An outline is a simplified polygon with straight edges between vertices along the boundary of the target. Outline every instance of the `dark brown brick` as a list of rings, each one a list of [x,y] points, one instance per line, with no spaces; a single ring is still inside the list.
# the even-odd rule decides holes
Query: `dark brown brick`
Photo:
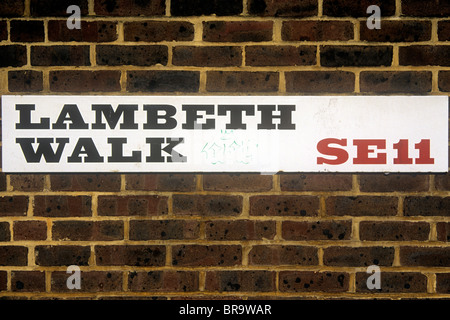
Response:
[[[130,220],[130,240],[135,240],[139,241],[148,240],[166,240],[171,239],[182,240],[184,239],[199,239],[200,224],[196,221],[172,220]]]
[[[436,276],[436,291],[439,293],[450,293],[450,274],[448,273],[437,273]]]
[[[361,72],[360,77],[360,88],[361,92],[390,93],[427,93],[432,91],[432,72],[394,71],[384,71],[376,72],[369,71],[367,72]]]
[[[11,271],[11,288],[13,292],[45,292],[45,273],[41,271]]]
[[[268,191],[272,189],[272,176],[267,175],[253,174],[204,174],[203,177],[203,189],[210,191],[222,191],[259,192]]]
[[[227,71],[208,71],[207,76],[206,89],[210,92],[274,92],[278,91],[279,79],[279,74],[275,72],[267,72]]]
[[[449,242],[450,240],[450,223],[448,222],[441,222],[437,223],[437,240],[440,241]]]
[[[368,66],[366,67],[375,66],[389,66],[392,64],[393,52],[393,47],[389,46],[320,46],[320,61],[322,66],[327,67],[337,67],[352,66],[357,67]]]
[[[337,272],[324,272],[302,271],[281,271],[279,277],[279,290],[282,292],[346,292],[349,288],[349,274]]]
[[[7,187],[6,186],[6,174],[4,173],[0,173],[0,191],[6,191]],[[0,149],[0,162],[1,160],[1,147]],[[1,126],[1,120],[0,122],[0,128]]]
[[[316,46],[301,46],[297,47],[291,46],[248,46],[246,49],[246,66],[291,66],[314,65],[316,64]]]
[[[394,247],[345,247],[332,247],[324,248],[324,255],[323,257],[324,265],[333,266],[360,267],[366,267],[371,265],[386,266],[391,266],[394,260]]]
[[[25,266],[27,265],[28,255],[28,249],[27,247],[17,246],[0,246],[0,266]]]
[[[424,66],[428,65],[439,66],[450,66],[450,47],[446,46],[442,46],[437,45],[433,46],[425,45],[422,46],[418,45],[411,46],[401,46],[399,49],[399,65]]]
[[[48,37],[49,41],[56,41],[67,42],[71,41],[84,42],[109,42],[117,40],[118,36],[117,31],[117,22],[103,21],[80,21],[81,25],[81,29],[71,29],[67,28],[67,20],[50,20],[48,23]]]
[[[171,16],[195,16],[210,15],[223,16],[238,15],[242,12],[243,8],[243,4],[241,0],[171,0]]]
[[[210,266],[220,266],[220,267],[241,265],[242,261],[242,247],[238,245],[177,245],[172,247],[172,265],[179,267],[194,267],[199,266],[203,267]]]
[[[44,221],[31,220],[33,221],[14,221],[13,228],[13,233],[14,241],[19,241],[23,240],[27,241],[34,240],[36,241],[41,240],[47,240],[47,223]]]
[[[400,247],[400,264],[403,266],[413,266],[436,267],[448,267],[450,264],[450,247]]]
[[[220,221],[214,220],[216,221],[206,221],[205,226],[206,239],[211,240],[225,240],[229,241],[236,240],[255,240],[274,239],[276,232],[276,226],[274,221],[254,221],[248,220]]]
[[[251,42],[272,41],[272,34],[273,22],[269,21],[210,21],[203,23],[203,41],[212,42]]]
[[[450,71],[439,71],[438,76],[438,82],[439,90],[445,92],[450,92]]]
[[[50,90],[56,92],[86,92],[90,91],[97,92],[112,92],[121,90],[120,80],[122,72],[113,70],[92,71],[76,70],[66,70],[64,71],[50,71]]]
[[[425,197],[406,197],[404,205],[405,209],[405,216],[450,216],[450,197],[444,197],[444,198],[433,196],[427,196]]]
[[[71,15],[67,13],[67,8],[72,5],[76,5],[80,8],[82,17],[88,14],[88,0],[31,0],[30,7],[30,13],[32,17],[53,16],[58,16],[67,17]]]
[[[78,174],[74,175],[66,174],[52,174],[50,176],[51,190],[56,191],[96,191],[111,192],[120,191],[121,185],[121,179],[119,174]]]
[[[347,16],[354,17],[368,17],[367,8],[372,5],[377,5],[381,10],[381,17],[392,16],[395,14],[395,0],[363,0],[359,1],[347,0],[323,0],[323,14],[326,16],[330,16],[343,17]]]
[[[254,196],[250,197],[250,215],[255,216],[317,216],[319,208],[319,201],[318,197],[312,196],[270,195],[266,196]]]
[[[438,0],[434,2],[430,0],[430,2],[418,0],[402,0],[402,15],[407,16],[432,17],[442,17],[450,15],[450,3],[446,0]]]
[[[92,215],[91,206],[91,196],[77,196],[51,195],[47,196],[43,195],[44,196],[36,196],[34,203],[34,216],[53,217],[86,217]]]
[[[44,25],[43,21],[39,21],[35,20],[31,21],[18,20],[14,20],[10,22],[10,40],[13,42],[40,42],[44,41]]]
[[[261,271],[212,271],[206,273],[205,289],[206,291],[233,292],[266,292],[275,291],[276,287],[276,273],[272,271]]]
[[[381,289],[369,289],[367,285],[367,279],[372,275],[364,272],[356,272],[356,292],[373,293],[427,293],[427,277],[423,274],[416,272],[388,272],[382,271],[380,276],[381,282]]]
[[[282,237],[286,240],[304,241],[317,240],[348,240],[351,238],[352,226],[352,221],[328,221],[324,220],[322,221],[313,222],[299,221],[283,221],[282,226]]]
[[[52,229],[52,236],[53,240],[64,241],[66,240],[71,241],[103,241],[124,240],[124,226],[122,221],[54,221]]]
[[[0,16],[3,17],[18,17],[23,16],[25,8],[25,0],[4,0],[0,2]]]
[[[350,93],[355,91],[355,75],[353,72],[343,71],[294,71],[285,73],[286,85],[286,92],[313,93],[321,93],[325,92],[336,93]]]
[[[60,245],[55,246],[36,246],[35,249],[36,261],[36,265],[43,266],[70,266],[68,265],[86,266],[89,264],[89,260],[91,251],[89,246],[78,246]]]
[[[4,45],[0,47],[0,56],[2,57],[0,60],[0,68],[9,67],[19,67],[25,65],[27,62],[27,48],[22,45]]]
[[[254,245],[248,255],[249,265],[265,265],[269,266],[280,265],[300,265],[305,266],[314,265],[318,265],[318,251],[316,247],[308,246],[299,246],[289,245],[285,246],[273,245]]]
[[[122,272],[118,271],[83,271],[80,274],[80,278],[81,288],[75,290],[67,288],[67,280],[71,275],[65,272],[57,271],[51,273],[51,292],[63,292],[72,293],[73,291],[82,292],[91,292],[95,293],[102,292],[118,292],[123,291],[122,285],[123,283],[123,279]]]
[[[166,65],[168,58],[168,50],[167,46],[157,45],[144,45],[134,46],[112,45],[97,45],[97,64],[100,65],[116,66],[123,65],[148,66],[160,64],[161,65]]]
[[[42,191],[44,187],[44,182],[45,178],[44,175],[38,175],[28,174],[26,175],[10,175],[10,183],[13,188],[14,191]]]
[[[430,225],[426,222],[408,222],[400,221],[396,222],[392,221],[387,222],[377,221],[361,221],[359,231],[361,240],[376,241],[426,241],[429,239],[430,229]]]
[[[439,41],[449,41],[450,39],[450,20],[446,20],[442,21],[439,21],[438,24],[438,35]]]
[[[7,289],[7,272],[5,271],[0,271],[0,292],[2,291],[6,291]]]
[[[248,11],[250,15],[253,15],[269,17],[304,17],[313,16],[317,15],[318,11],[318,0],[286,0],[282,1],[278,0],[277,1],[269,0],[248,0]]]
[[[26,70],[21,70],[17,71],[8,71],[8,88],[10,92],[39,92],[43,90],[43,75],[42,71]]]
[[[148,42],[171,41],[190,41],[194,39],[194,28],[193,24],[189,22],[179,21],[138,21],[134,22],[124,22],[124,41],[143,41]]]
[[[5,21],[0,21],[0,41],[7,40],[8,38],[7,22]]]
[[[57,46],[31,46],[31,64],[34,66],[90,66],[90,53],[89,46],[82,45],[78,46],[59,45]]]
[[[189,46],[177,46],[173,48],[173,59],[172,63],[177,66],[189,66],[212,67],[221,67],[240,66],[242,63],[242,51],[240,47],[230,46],[203,46],[199,47]]]
[[[360,22],[360,39],[364,41],[377,42],[410,42],[429,41],[431,38],[431,21],[415,21],[411,20],[395,21],[388,21],[382,20],[380,29],[368,29],[365,21]]]
[[[149,195],[135,196],[129,195],[131,196],[98,196],[98,214],[102,216],[147,216],[166,215],[168,211],[167,197],[155,195]]]
[[[164,266],[165,262],[166,250],[164,246],[140,245],[125,245],[121,246],[117,245],[113,245],[109,246],[95,246],[96,264],[100,266]]]
[[[363,174],[359,176],[360,188],[361,192],[385,192],[402,191],[406,192],[417,191],[427,191],[429,188],[429,175],[401,174]]]
[[[242,213],[243,200],[241,196],[221,195],[191,195],[175,194],[173,197],[173,210],[174,214],[185,215],[215,216],[236,216]]]
[[[177,92],[196,92],[199,90],[200,78],[199,72],[195,71],[178,71],[172,70],[168,71],[153,70],[151,71],[127,71],[127,91],[132,92],[168,92],[172,93]]]
[[[94,10],[96,15],[105,16],[158,16],[165,15],[165,0],[143,0],[126,0],[116,1],[94,0]]]
[[[0,216],[26,216],[26,215],[28,208],[28,202],[29,200],[27,196],[6,196],[4,197],[0,197]]]
[[[196,174],[143,174],[130,174],[126,175],[126,190],[131,190],[163,191],[194,191],[196,188]]]
[[[354,39],[354,28],[352,23],[348,21],[287,21],[283,23],[281,33],[283,41],[346,41]]]
[[[198,291],[199,287],[199,275],[197,272],[187,271],[151,271],[149,272],[130,272],[128,276],[128,289],[134,292],[147,292],[170,291],[187,292]]]
[[[10,225],[9,222],[0,222],[0,242],[10,241],[11,239]]]
[[[397,214],[398,200],[396,197],[366,196],[347,197],[343,196],[333,196],[326,199],[326,211],[327,215],[347,216],[394,216]]]
[[[284,191],[348,191],[352,189],[352,176],[348,174],[320,173],[321,174],[280,174],[280,180],[281,190]]]

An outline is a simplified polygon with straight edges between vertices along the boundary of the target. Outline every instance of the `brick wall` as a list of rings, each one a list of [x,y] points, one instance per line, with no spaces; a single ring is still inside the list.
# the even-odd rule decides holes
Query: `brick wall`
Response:
[[[273,175],[241,174],[1,174],[0,178],[0,298],[24,299],[65,298],[105,299],[116,298],[233,298],[237,299],[270,298],[450,298],[450,174],[285,174]],[[403,94],[449,95],[450,90],[450,3],[446,0],[427,1],[417,0],[119,0],[1,0],[0,8],[0,94],[168,94],[316,95]],[[373,4],[380,6],[383,20],[381,30],[368,30],[366,8]],[[80,265],[82,282],[81,290],[69,290],[66,285],[68,265]],[[82,15],[81,30],[69,30],[66,25],[68,5],[79,5]],[[367,267],[374,264],[381,267],[381,290],[369,290],[366,285]]]

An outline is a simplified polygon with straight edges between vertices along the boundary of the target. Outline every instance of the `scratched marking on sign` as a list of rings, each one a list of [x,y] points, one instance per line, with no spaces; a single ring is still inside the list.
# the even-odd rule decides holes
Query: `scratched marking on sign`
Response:
[[[238,137],[234,134],[234,130],[221,130],[221,137],[213,140],[206,142],[201,152],[205,157],[206,162],[214,165],[223,164],[250,164],[254,162],[257,151],[258,145],[250,139],[247,139]]]

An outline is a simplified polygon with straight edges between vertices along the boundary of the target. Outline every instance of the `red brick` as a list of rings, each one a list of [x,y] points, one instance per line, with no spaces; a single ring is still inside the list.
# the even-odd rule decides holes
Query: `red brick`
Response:
[[[8,38],[7,22],[5,21],[0,21],[0,41],[7,40]]]
[[[175,0],[171,0],[171,16],[191,16],[212,15],[221,16],[238,15],[242,12],[243,8],[243,4],[241,0]]]
[[[48,196],[36,196],[34,203],[34,216],[53,217],[86,217],[92,215],[91,206],[91,196],[67,196],[52,195]]]
[[[389,66],[392,64],[393,52],[393,46],[363,46],[320,46],[320,62],[323,67],[343,67],[347,66],[351,67]]]
[[[442,21],[439,21],[438,24],[438,35],[439,41],[449,41],[450,39],[450,20],[446,20]]]
[[[138,21],[134,22],[124,22],[124,41],[131,41],[157,42],[161,41],[192,41],[194,38],[194,28],[193,24],[189,22],[179,21]]]
[[[297,47],[291,46],[248,46],[246,49],[246,66],[291,66],[316,65],[316,46],[301,46]]]
[[[402,0],[402,14],[405,16],[433,17],[438,17],[442,16],[442,17],[450,15],[450,3],[445,0],[440,0],[433,2],[429,2],[418,0]]]
[[[398,199],[395,197],[367,196],[346,197],[344,196],[333,196],[326,199],[326,211],[327,215],[346,216],[395,216],[397,213]]]
[[[260,72],[238,71],[208,71],[207,76],[206,89],[210,92],[274,92],[278,91],[279,79],[279,74],[275,72]]]
[[[0,242],[10,241],[11,239],[10,224],[7,222],[0,222]]]
[[[250,15],[253,15],[269,17],[304,17],[313,16],[317,15],[318,11],[318,5],[317,0],[279,0],[275,1],[271,0],[248,0],[248,11]]]
[[[94,10],[97,16],[160,16],[165,15],[165,0],[148,1],[130,0],[112,1],[98,0],[94,0]]]
[[[284,174],[280,175],[280,183],[282,191],[348,191],[352,189],[352,176],[348,174],[320,173],[321,174]]]
[[[407,65],[414,66],[425,66],[429,65],[436,66],[450,66],[450,47],[446,46],[442,46],[437,45],[433,46],[427,45],[412,45],[414,46],[399,47],[399,64],[407,66]]]
[[[117,45],[97,45],[97,64],[99,65],[118,66],[123,65],[150,66],[159,64],[162,65],[166,65],[168,60],[168,50],[167,46],[157,45],[135,45],[131,46]]]
[[[318,265],[318,251],[316,247],[308,246],[302,246],[288,245],[284,246],[276,245],[254,245],[248,255],[249,265],[265,265],[269,266],[292,265],[301,265],[303,266]]]
[[[311,93],[321,93],[325,92],[336,93],[350,93],[355,91],[355,75],[353,72],[343,71],[293,71],[285,73],[286,85],[286,92]]]
[[[20,70],[16,71],[8,71],[8,88],[10,92],[39,92],[43,90],[43,75],[42,71],[26,70]]]
[[[361,267],[366,267],[371,265],[386,266],[392,266],[394,259],[394,247],[346,247],[342,246],[340,247],[332,247],[324,248],[324,255],[323,257],[324,265],[331,266]]]
[[[102,216],[147,216],[166,215],[168,211],[167,197],[152,195],[133,196],[98,196],[98,214]]]
[[[123,279],[122,272],[118,271],[83,271],[80,272],[80,280],[81,288],[76,290],[67,288],[67,281],[71,274],[69,273],[58,271],[51,272],[51,292],[62,292],[71,293],[75,291],[78,292],[90,292],[94,293],[107,292],[118,292],[123,291],[122,284],[123,286]]]
[[[79,174],[75,175],[55,174],[50,175],[51,190],[56,191],[96,191],[111,192],[120,191],[121,185],[121,178],[119,174]]]
[[[356,272],[356,292],[373,293],[427,293],[427,277],[423,274],[416,272],[388,272],[382,271],[380,276],[381,280],[381,289],[369,289],[367,286],[367,279],[372,275],[365,272]]]
[[[28,202],[29,200],[27,196],[6,196],[4,197],[0,197],[0,216],[26,216],[26,215],[28,208]]]
[[[395,71],[379,71],[381,72],[370,71],[360,73],[360,88],[361,92],[390,93],[424,93],[431,92],[432,88],[432,72]]]
[[[360,22],[360,39],[364,41],[377,42],[410,42],[429,41],[431,38],[431,21],[415,21],[411,20],[395,21],[388,21],[382,20],[380,29],[368,29],[365,21]]]
[[[377,5],[381,10],[381,14],[383,17],[395,15],[395,0],[362,0],[358,1],[350,0],[323,0],[323,14],[326,16],[331,16],[342,17],[346,16],[357,17],[368,17],[367,8],[372,5]]]
[[[47,240],[47,223],[44,221],[31,220],[29,221],[14,221],[13,228],[13,233],[14,241],[19,241],[23,240],[25,241],[36,240],[34,241],[43,240]]]
[[[212,42],[251,42],[272,41],[272,34],[273,22],[269,21],[210,21],[203,23],[203,41]]]
[[[69,241],[103,241],[124,240],[124,226],[122,221],[54,221],[52,229],[52,236],[53,240],[62,241],[68,240]]]
[[[109,246],[95,246],[96,264],[100,266],[165,266],[165,260],[166,250],[164,246],[140,245],[113,245]]]
[[[28,248],[21,246],[8,246],[4,245],[0,247],[0,266],[26,266],[28,259]]]
[[[128,287],[130,291],[137,292],[157,292],[161,291],[182,292],[190,292],[199,290],[199,276],[198,272],[186,271],[152,271],[148,272],[130,272],[128,276]]]
[[[445,92],[450,92],[450,71],[439,71],[438,76],[438,82],[439,90]]]
[[[7,272],[5,271],[0,271],[0,292],[2,291],[6,291],[7,289]]]
[[[436,276],[436,291],[439,293],[450,293],[450,274],[448,273],[437,273]]]
[[[406,197],[404,205],[405,209],[405,216],[448,216],[450,212],[450,197],[444,197],[444,198],[433,196],[428,196],[424,197]]]
[[[23,16],[25,8],[25,0],[4,0],[0,2],[0,16],[3,17],[18,17]]]
[[[354,28],[352,23],[348,21],[285,21],[282,26],[282,40],[287,41],[346,41],[354,39]]]
[[[169,92],[172,94],[175,92],[197,92],[199,89],[200,79],[200,75],[198,71],[157,70],[153,70],[149,71],[127,71],[127,91],[132,92]]]
[[[217,266],[223,267],[240,265],[242,262],[242,247],[238,245],[177,245],[172,247],[172,265],[179,267],[197,267]]]
[[[24,66],[27,62],[27,48],[22,45],[4,45],[0,47],[0,56],[2,57],[0,60],[0,68],[7,67],[17,67]]]
[[[81,15],[84,16],[88,14],[88,0],[30,0],[30,13],[32,17],[39,16],[59,16],[66,17],[70,15],[67,12],[67,8],[71,5],[75,5],[79,7],[81,11]]]
[[[349,274],[338,272],[324,272],[302,271],[281,271],[279,275],[279,290],[282,292],[346,292],[349,288]]]
[[[361,192],[386,192],[401,191],[405,192],[420,191],[427,191],[429,188],[429,175],[411,174],[363,174],[359,176],[360,188]]]
[[[64,71],[50,71],[50,90],[56,92],[85,92],[89,91],[98,92],[112,92],[121,90],[120,80],[122,72],[113,70],[92,71],[74,70],[66,70]]]
[[[11,271],[11,288],[13,292],[45,292],[45,273],[40,271]]]
[[[259,192],[268,191],[272,189],[272,176],[267,175],[253,174],[204,174],[203,177],[203,189],[210,191],[223,191],[232,192],[236,191],[245,192]]]
[[[82,45],[78,46],[59,45],[57,46],[31,46],[31,64],[34,66],[90,66],[90,53],[89,46]]]
[[[448,267],[450,264],[450,247],[405,247],[401,246],[400,249],[400,264],[403,266],[413,266],[436,267]]]
[[[272,271],[261,271],[214,271],[206,273],[205,289],[206,291],[233,292],[268,292],[276,290],[276,273]]]
[[[240,47],[230,46],[203,46],[199,47],[189,46],[177,46],[173,48],[173,57],[172,64],[178,66],[188,66],[211,67],[221,67],[240,66],[242,63],[242,51]]]
[[[86,266],[89,264],[89,260],[91,251],[89,246],[78,246],[60,245],[55,246],[36,246],[35,249],[36,260],[35,258],[36,265],[43,266],[70,266],[68,265]]]
[[[173,210],[174,214],[189,215],[212,216],[236,216],[242,213],[242,196],[206,195],[191,195],[175,194],[173,197]]]
[[[135,240],[139,241],[148,240],[163,240],[174,239],[178,240],[191,239],[199,239],[200,224],[196,221],[172,220],[130,220],[130,240]]]
[[[117,40],[118,36],[117,31],[117,22],[103,21],[80,21],[81,24],[80,29],[71,29],[67,28],[67,20],[50,20],[48,23],[48,37],[49,41],[66,42],[72,41],[83,42],[109,42]]]
[[[220,221],[214,220],[216,221],[207,221],[205,224],[206,239],[211,240],[225,240],[229,241],[236,240],[261,240],[274,239],[276,232],[276,226],[274,221],[256,221],[246,220]]]
[[[44,25],[43,21],[31,20],[33,21],[14,20],[10,22],[10,38],[12,42],[40,42],[44,41]]]
[[[437,224],[437,240],[440,241],[449,242],[450,240],[450,222],[440,222],[438,223]]]
[[[125,176],[126,180],[126,189],[130,190],[164,191],[194,191],[196,188],[196,174],[147,174],[129,174]]]
[[[328,221],[324,220],[322,221],[313,222],[297,221],[283,221],[282,226],[282,237],[286,240],[302,241],[319,240],[350,240],[352,229],[352,221]]]
[[[250,215],[255,216],[317,216],[319,208],[319,197],[311,196],[269,195],[270,196],[254,196],[250,197]]]
[[[430,229],[430,225],[426,222],[408,222],[400,221],[396,222],[392,221],[387,222],[377,221],[362,221],[360,224],[360,240],[377,241],[426,241],[429,239]]]
[[[10,175],[10,183],[13,188],[14,191],[42,191],[44,187],[44,183],[45,177],[44,175],[38,175],[28,174],[26,175]]]

